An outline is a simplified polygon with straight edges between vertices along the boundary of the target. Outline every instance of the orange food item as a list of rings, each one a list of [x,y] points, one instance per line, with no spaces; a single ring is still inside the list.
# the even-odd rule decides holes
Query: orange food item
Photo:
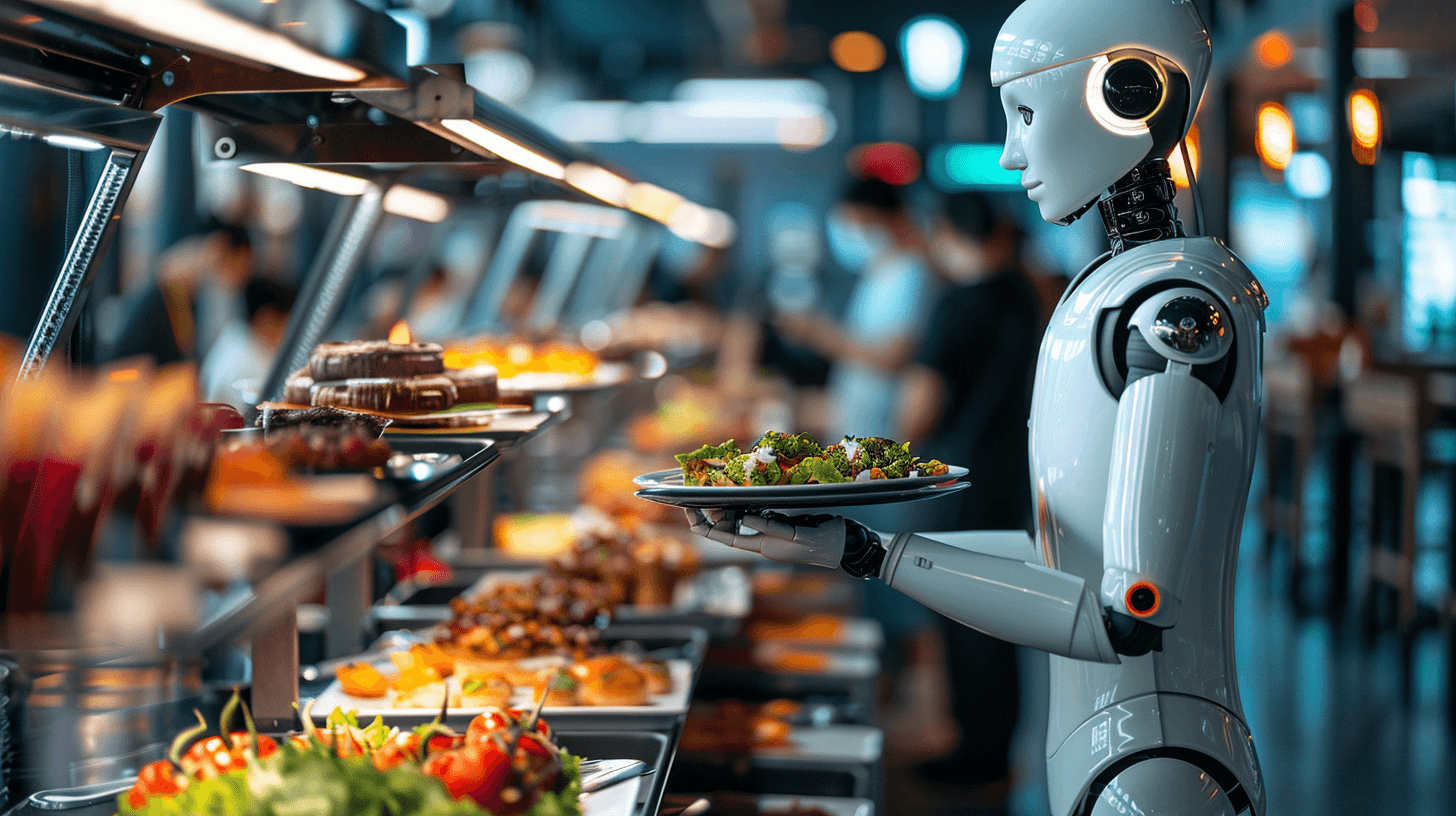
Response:
[[[582,682],[579,691],[579,698],[585,705],[602,706],[636,706],[648,704],[648,688],[645,674],[632,665],[624,663],[606,669],[596,676]]]
[[[811,614],[799,620],[789,622],[753,621],[747,628],[747,636],[753,640],[837,641],[843,637],[844,620],[840,617],[823,614]]]
[[[359,663],[341,667],[337,671],[337,677],[345,693],[355,696],[373,698],[384,697],[389,689],[389,679],[368,663]]]
[[[762,664],[773,670],[788,672],[804,673],[823,672],[828,668],[828,655],[815,652],[786,651],[769,656]]]

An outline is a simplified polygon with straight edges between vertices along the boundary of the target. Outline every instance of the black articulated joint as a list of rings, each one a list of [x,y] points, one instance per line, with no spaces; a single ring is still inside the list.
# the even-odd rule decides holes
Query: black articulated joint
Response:
[[[1118,654],[1133,657],[1145,655],[1152,651],[1162,651],[1163,643],[1163,629],[1124,613],[1113,611],[1112,607],[1104,607],[1109,638],[1114,649]]]
[[[1176,188],[1168,161],[1162,157],[1145,162],[1132,170],[1113,186],[1109,195],[1098,204],[1114,255],[1137,246],[1171,238],[1185,237],[1185,233],[1174,203]]]
[[[854,577],[864,579],[879,576],[886,552],[878,535],[857,522],[845,518],[846,532],[846,544],[844,553],[841,559],[841,566],[845,572]]]

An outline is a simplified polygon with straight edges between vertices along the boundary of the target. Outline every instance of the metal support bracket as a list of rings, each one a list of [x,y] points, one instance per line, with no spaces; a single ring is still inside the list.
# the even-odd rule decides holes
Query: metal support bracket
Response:
[[[31,379],[39,375],[59,340],[68,335],[74,326],[99,263],[116,231],[120,209],[129,192],[145,152],[116,149],[111,152],[57,277],[46,305],[30,338],[18,375],[19,380]]]

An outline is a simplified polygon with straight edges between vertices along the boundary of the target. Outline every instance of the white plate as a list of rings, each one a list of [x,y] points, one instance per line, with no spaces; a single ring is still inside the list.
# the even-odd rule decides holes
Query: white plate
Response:
[[[636,721],[668,722],[687,712],[693,683],[693,664],[686,660],[667,660],[667,664],[672,681],[672,689],[668,694],[651,696],[646,706],[545,706],[541,714],[554,728],[564,726],[579,730],[597,727],[604,721],[626,722]],[[360,721],[366,723],[378,716],[391,725],[413,725],[432,721],[439,712],[439,708],[393,708],[386,706],[381,698],[355,697],[344,692],[338,680],[334,679],[314,701],[312,716],[318,722],[323,722],[335,707],[357,711]],[[463,725],[486,709],[478,707],[449,709],[447,723]],[[518,687],[509,704],[529,709],[533,704],[529,689]],[[388,660],[371,662],[384,673],[393,673],[396,669]],[[452,676],[444,681],[454,689],[458,689],[458,678]]]
[[[632,482],[641,488],[634,495],[654,502],[682,507],[749,509],[771,508],[800,509],[905,502],[935,498],[967,488],[969,483],[957,481],[968,475],[966,467],[949,466],[948,473],[938,476],[921,476],[896,479],[871,479],[833,484],[811,484],[744,487],[728,486],[685,486],[681,469],[667,469],[637,476]]]

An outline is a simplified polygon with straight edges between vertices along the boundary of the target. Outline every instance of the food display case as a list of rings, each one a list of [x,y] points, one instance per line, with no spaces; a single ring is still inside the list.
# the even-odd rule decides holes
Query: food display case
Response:
[[[515,378],[500,377],[500,412],[475,425],[422,423],[381,411],[285,400],[289,381],[340,328],[370,246],[388,214],[434,223],[468,223],[486,212],[504,226],[450,321],[458,341],[445,344],[441,360],[498,353],[486,347],[500,337],[508,358],[524,343],[542,356],[573,356],[543,338],[567,334],[575,345],[637,300],[671,219],[680,237],[718,215],[563,142],[467,84],[458,66],[407,65],[404,27],[374,5],[354,0],[32,0],[0,0],[0,122],[9,136],[106,151],[106,162],[31,338],[14,363],[16,386],[0,387],[0,413],[32,397],[119,399],[129,381],[126,406],[152,406],[134,390],[171,388],[170,429],[186,427],[187,442],[158,455],[128,424],[144,424],[121,408],[109,431],[119,443],[103,457],[100,432],[78,464],[84,477],[138,456],[141,462],[98,479],[108,504],[82,548],[71,553],[64,513],[87,507],[82,477],[58,501],[57,555],[77,563],[23,615],[15,598],[0,607],[0,793],[0,811],[110,813],[198,709],[212,718],[240,688],[252,731],[277,737],[312,728],[337,729],[336,707],[399,729],[435,722],[463,732],[486,707],[449,703],[483,661],[477,647],[441,678],[445,708],[397,705],[411,691],[359,697],[342,682],[348,672],[407,675],[415,648],[442,649],[465,606],[513,579],[500,552],[488,549],[498,498],[514,489],[549,511],[574,506],[582,462],[646,405],[669,363],[656,349],[639,347],[568,376],[523,364]],[[261,429],[197,425],[226,412],[197,409],[196,376],[125,360],[92,373],[63,374],[52,353],[78,341],[77,320],[168,105],[195,112],[198,166],[240,169],[337,194],[334,212],[253,406]],[[694,572],[664,590],[659,573],[589,622],[592,643],[537,685],[519,669],[501,702],[530,710],[540,699],[560,747],[579,756],[644,763],[580,804],[590,816],[652,816],[659,808],[710,651],[709,640],[736,636],[752,608],[752,565],[694,555]],[[466,546],[443,562],[454,574],[444,584],[418,578],[375,588],[378,547],[454,497],[450,528]],[[630,671],[668,684],[642,701],[551,703],[560,679],[595,660],[605,672]],[[552,243],[532,304],[511,327],[506,297],[546,235]],[[325,604],[323,662],[300,666],[300,608]],[[483,180],[525,173],[528,180],[506,208],[477,200]],[[843,793],[874,797],[867,756]],[[168,455],[192,482],[160,493],[152,481],[167,480]],[[42,477],[59,471],[43,442],[31,463]],[[405,305],[429,270],[423,257],[408,276]],[[107,519],[113,490],[143,495]],[[7,453],[0,461],[13,481],[28,460]],[[409,341],[368,340],[389,350],[413,348]]]

